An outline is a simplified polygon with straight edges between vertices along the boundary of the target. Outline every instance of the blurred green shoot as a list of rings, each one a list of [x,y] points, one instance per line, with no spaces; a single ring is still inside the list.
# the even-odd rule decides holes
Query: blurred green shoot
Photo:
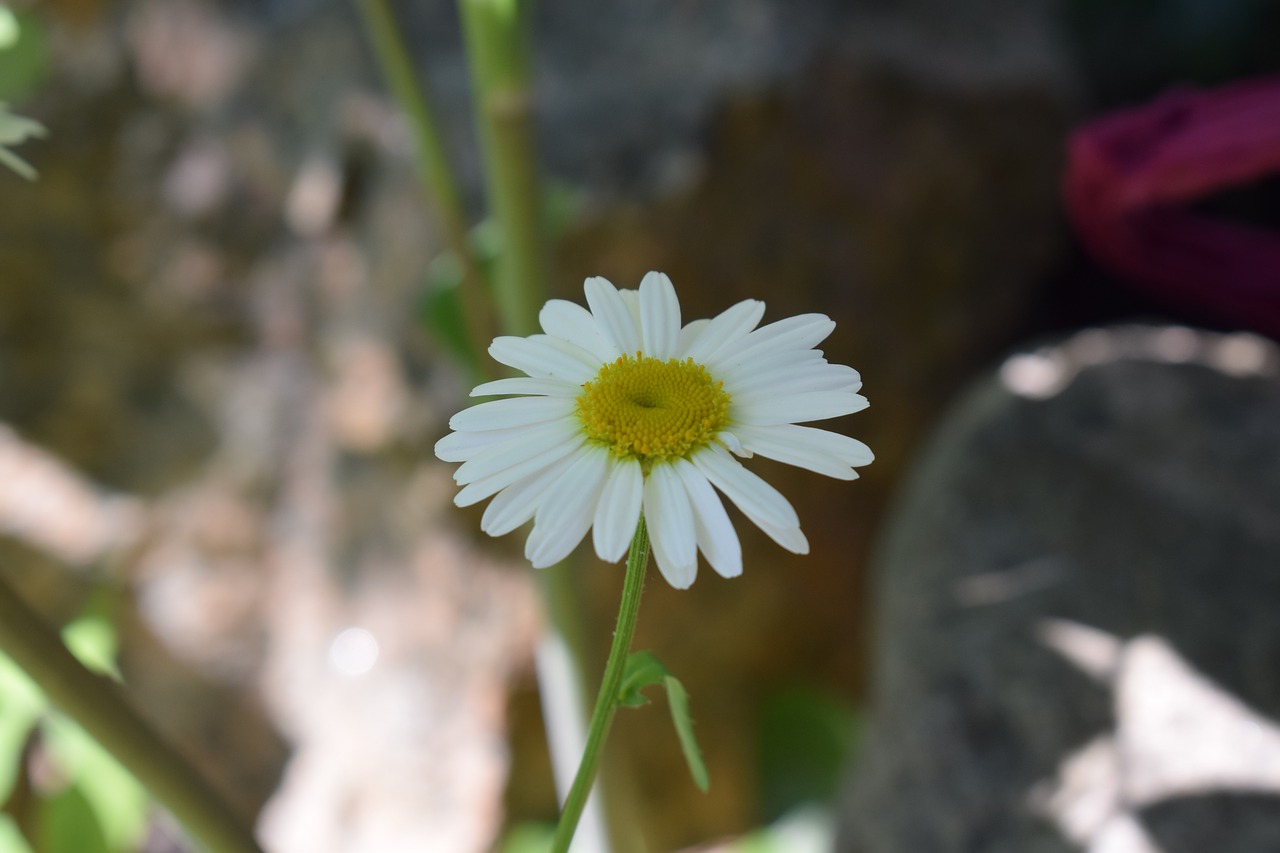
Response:
[[[28,802],[34,811],[29,825],[38,837],[31,840],[42,853],[129,853],[137,848],[145,832],[150,801],[142,785],[77,724],[55,710],[41,689],[10,659],[0,655],[0,801],[9,801],[24,772],[24,761],[29,744],[36,743],[56,769],[55,777],[62,783],[58,789]],[[86,615],[65,626],[61,636],[68,649],[90,670],[120,679],[116,662],[116,634],[110,622],[101,616]],[[10,819],[8,826],[0,825],[0,853],[28,850],[28,842]]]
[[[7,146],[20,144],[30,138],[46,136],[46,132],[43,126],[33,120],[12,114],[5,103],[0,102],[0,163],[8,167],[29,180],[34,180],[37,176],[36,170],[15,154],[8,150]]]
[[[761,803],[766,820],[774,821],[797,810],[829,803],[835,795],[844,771],[856,752],[860,725],[858,713],[845,702],[823,691],[802,685],[792,685],[776,691],[765,699],[758,718],[757,751],[761,784]]]
[[[46,79],[49,71],[51,54],[46,28],[35,13],[26,11],[16,12],[6,4],[0,4],[0,101],[20,103],[33,94]]]

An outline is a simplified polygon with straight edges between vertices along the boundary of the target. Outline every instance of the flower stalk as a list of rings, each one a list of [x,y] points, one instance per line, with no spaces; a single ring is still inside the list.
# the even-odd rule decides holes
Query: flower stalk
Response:
[[[115,681],[89,671],[71,655],[56,632],[25,604],[13,589],[0,578],[0,648],[34,680],[56,706],[83,727],[149,790],[211,853],[262,853],[252,834],[228,804],[188,762],[128,702]]]
[[[460,262],[462,277],[459,293],[467,326],[466,331],[471,351],[478,354],[495,333],[491,304],[486,292],[487,286],[469,239],[470,230],[461,195],[434,106],[425,87],[419,84],[413,65],[386,0],[358,0],[357,5],[363,17],[365,28],[389,90],[408,121],[415,146],[416,170],[428,195],[432,198],[442,219],[448,243]]]
[[[548,246],[533,129],[533,97],[524,14],[527,4],[512,0],[458,0],[471,73],[477,126],[486,176],[489,207],[499,227],[502,241],[493,287],[503,334],[524,336],[536,331],[538,309],[545,297],[549,271]]]
[[[568,849],[593,785],[598,768],[602,748],[620,704],[620,690],[635,629],[649,555],[649,539],[645,521],[641,516],[630,547],[618,620],[597,701],[591,718],[586,747],[572,786],[563,807],[552,845],[552,853],[565,853]]]

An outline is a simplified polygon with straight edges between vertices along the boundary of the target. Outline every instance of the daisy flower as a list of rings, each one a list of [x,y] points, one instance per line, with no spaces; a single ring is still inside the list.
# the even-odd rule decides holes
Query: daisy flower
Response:
[[[453,477],[462,488],[454,502],[463,507],[493,497],[482,518],[483,531],[498,537],[534,520],[524,553],[536,568],[548,567],[565,558],[591,530],[596,554],[608,563],[622,560],[643,513],[659,570],[674,588],[689,588],[696,576],[698,551],[722,577],[742,573],[741,544],[717,491],[782,547],[798,555],[809,551],[796,512],[784,496],[734,458],[759,455],[839,479],[856,479],[855,469],[874,458],[867,445],[843,435],[797,424],[845,415],[868,407],[857,370],[827,362],[815,347],[833,331],[835,323],[821,313],[796,316],[757,328],[766,307],[758,300],[745,300],[712,318],[682,324],[679,301],[668,276],[651,271],[636,290],[620,290],[601,277],[586,279],[584,290],[589,309],[565,300],[548,301],[538,317],[545,335],[497,337],[488,351],[494,359],[527,375],[484,383],[470,392],[472,397],[514,395],[465,409],[450,420],[451,433],[434,447],[441,460],[463,463]]]

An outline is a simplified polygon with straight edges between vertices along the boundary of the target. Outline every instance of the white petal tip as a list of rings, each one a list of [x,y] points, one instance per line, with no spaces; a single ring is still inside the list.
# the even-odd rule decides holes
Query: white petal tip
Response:
[[[675,577],[665,572],[662,574],[672,588],[679,590],[685,590],[691,587],[696,577],[696,567],[694,570],[679,569],[680,574]]]
[[[717,574],[726,579],[732,579],[741,576],[743,572],[743,568],[741,564],[734,566],[727,567],[712,566]]]

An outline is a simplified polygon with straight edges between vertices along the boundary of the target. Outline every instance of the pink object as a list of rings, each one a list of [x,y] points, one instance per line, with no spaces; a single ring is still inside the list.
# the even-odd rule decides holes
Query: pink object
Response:
[[[1070,139],[1064,194],[1068,212],[1085,245],[1103,264],[1158,293],[1193,307],[1208,308],[1228,320],[1280,337],[1280,233],[1246,225],[1219,221],[1186,210],[1188,202],[1280,170],[1280,76],[1228,85],[1212,91],[1175,90],[1146,105],[1108,115],[1076,131]]]

